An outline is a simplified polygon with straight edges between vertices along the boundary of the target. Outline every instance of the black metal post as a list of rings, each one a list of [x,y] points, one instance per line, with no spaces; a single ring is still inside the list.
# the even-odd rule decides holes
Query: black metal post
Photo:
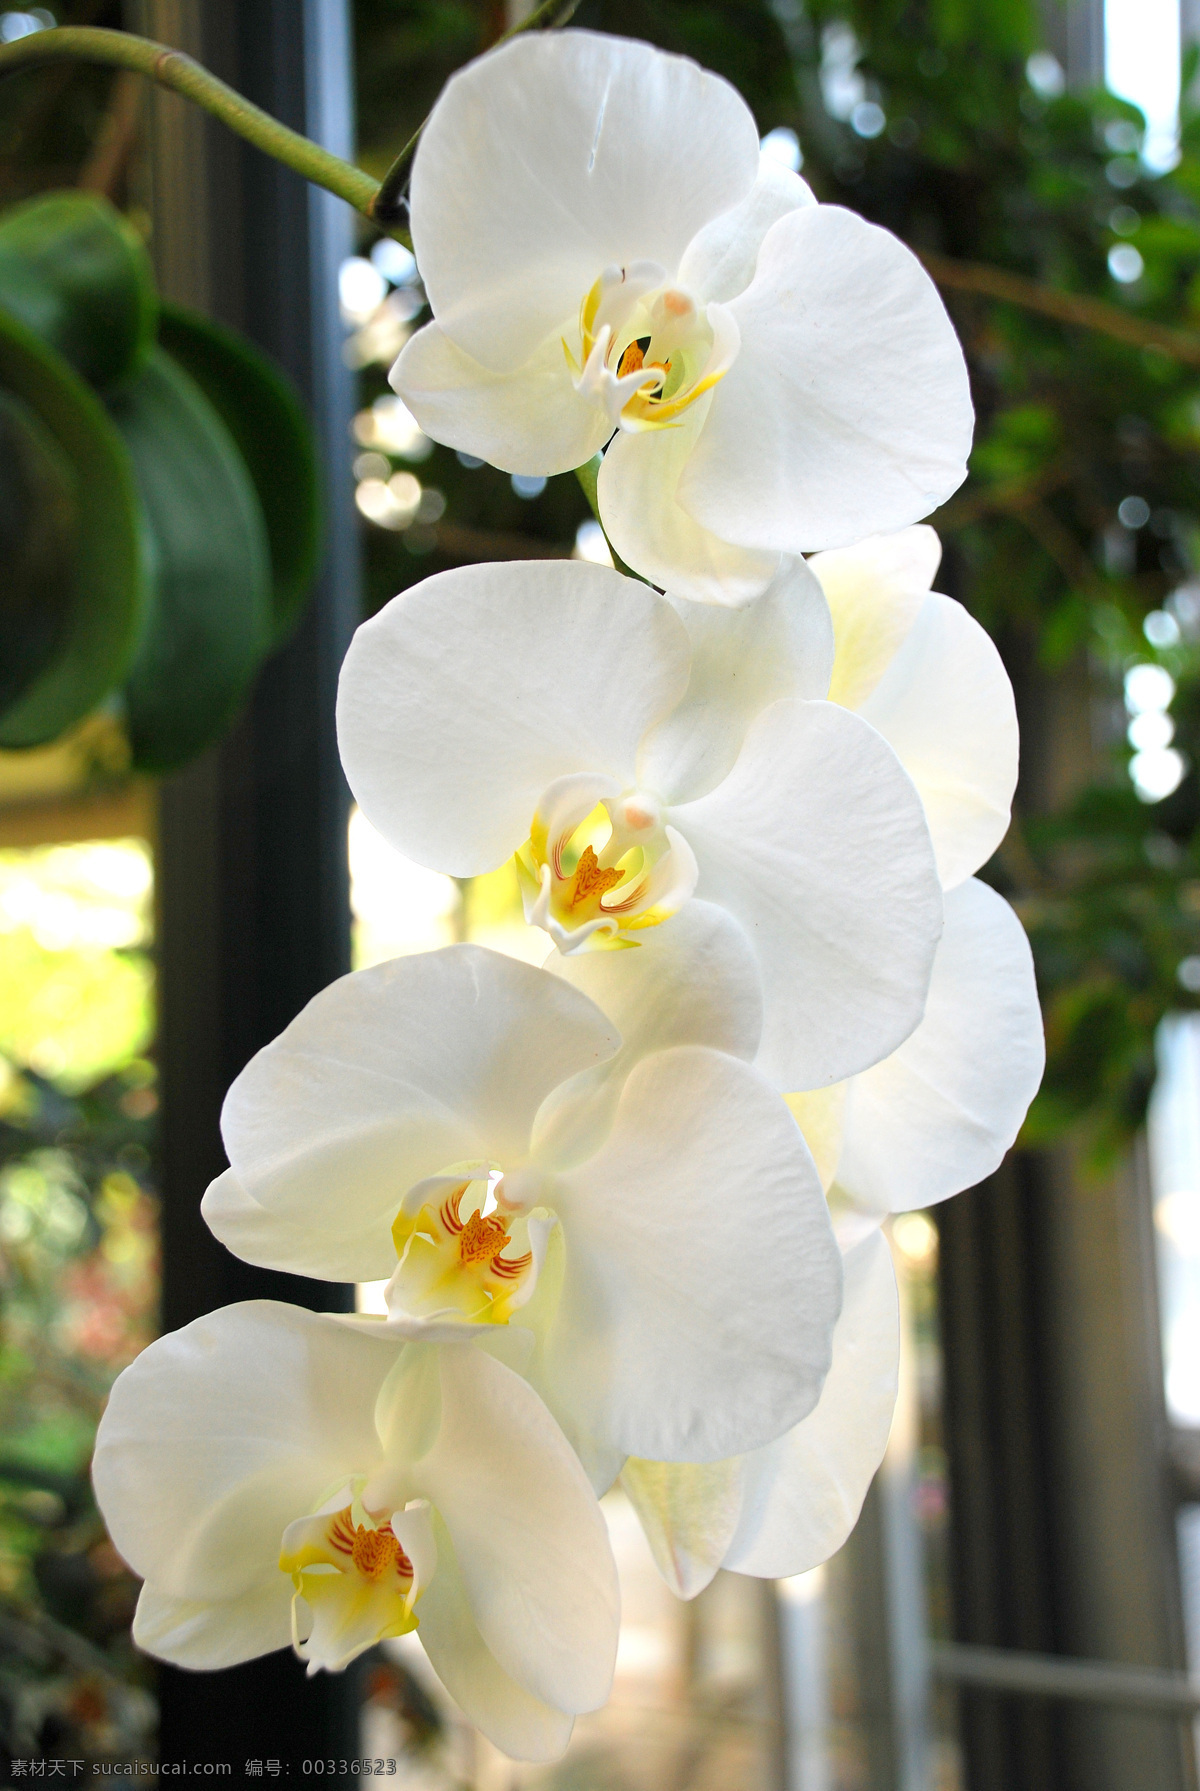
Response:
[[[212,1240],[198,1214],[202,1190],[225,1163],[217,1126],[221,1099],[235,1073],[318,991],[350,966],[346,834],[348,800],[335,749],[333,709],[338,667],[358,614],[359,568],[348,459],[352,382],[342,360],[336,293],[337,264],[353,247],[353,219],[348,209],[162,95],[155,95],[151,161],[156,253],[160,280],[172,297],[203,306],[252,337],[291,374],[316,425],[323,461],[329,546],[314,600],[293,642],[264,669],[249,710],[225,746],[163,788],[160,815],[159,1049],[163,1098],[163,1326],[170,1329],[231,1300],[271,1296],[322,1309],[349,1309],[353,1290],[248,1268]],[[348,155],[352,136],[349,22],[346,0],[141,0],[138,27],[187,49],[280,119]],[[163,1760],[228,1760],[237,1778],[251,1761],[278,1761],[295,1774],[305,1759],[355,1757],[357,1716],[354,1675],[308,1679],[289,1653],[280,1653],[219,1674],[162,1670],[160,1747]]]

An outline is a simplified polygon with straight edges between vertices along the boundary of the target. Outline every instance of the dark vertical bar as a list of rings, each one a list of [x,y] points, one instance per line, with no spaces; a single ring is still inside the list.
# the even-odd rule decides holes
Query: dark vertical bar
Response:
[[[159,222],[165,237],[204,233],[198,292],[174,291],[241,329],[281,363],[301,393],[318,433],[327,517],[327,551],[312,603],[293,641],[265,667],[246,715],[222,747],[162,789],[160,839],[160,1056],[163,1090],[163,1323],[169,1329],[230,1300],[271,1296],[322,1309],[349,1309],[353,1290],[252,1269],[229,1256],[203,1227],[198,1208],[205,1185],[225,1165],[218,1130],[220,1102],[231,1078],[317,991],[350,966],[346,834],[348,797],[338,764],[333,723],[337,670],[357,616],[359,572],[347,446],[353,393],[341,356],[336,300],[337,265],[352,248],[354,221],[348,209],[205,122],[198,180],[167,186],[192,213]],[[344,154],[352,148],[349,13],[343,0],[212,0],[181,8],[175,0],[144,0],[145,26],[182,44],[269,112]],[[352,1758],[357,1750],[354,1676],[306,1678],[298,1661],[282,1653],[207,1676],[165,1668],[160,1675],[162,1758],[229,1760],[237,1777],[251,1760],[277,1759],[297,1770],[304,1758]]]
[[[1010,1159],[987,1183],[939,1207],[939,1293],[950,1483],[955,1635],[961,1641],[1169,1668],[1184,1666],[1176,1542],[1168,1500],[1161,1358],[1153,1318],[1153,1273],[1146,1187],[1131,1162],[1101,1183],[1085,1179],[1070,1148]],[[1136,1785],[1180,1791],[1196,1785],[1190,1738],[1181,1722],[1098,1709],[1076,1710],[977,1689],[960,1695],[961,1727],[969,1791],[1121,1791]],[[1018,641],[1001,643],[1015,689],[1023,736],[1019,811],[1028,816],[1058,809],[1091,774],[1090,688],[1085,666],[1048,678]]]
[[[1047,1520],[1050,1504],[1041,1403],[1041,1379],[1047,1367],[1035,1281],[1039,1250],[1035,1219],[1038,1195],[1027,1165],[1009,1162],[988,1183],[938,1209],[940,1322],[945,1362],[945,1418],[951,1469],[955,1635],[962,1640],[1049,1653],[1059,1645],[1053,1610],[1054,1560]],[[968,1690],[961,1694],[961,1732],[970,1791],[1053,1791],[1066,1780],[1056,1711],[1045,1703]]]

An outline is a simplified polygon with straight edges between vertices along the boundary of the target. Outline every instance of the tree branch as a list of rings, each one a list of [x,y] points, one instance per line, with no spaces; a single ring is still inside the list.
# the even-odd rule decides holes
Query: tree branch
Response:
[[[1183,364],[1200,369],[1200,334],[1145,320],[1101,299],[1050,287],[1010,271],[984,264],[962,261],[918,249],[917,255],[939,287],[974,293],[1013,304],[1059,321],[1101,333],[1135,347],[1158,349]]]

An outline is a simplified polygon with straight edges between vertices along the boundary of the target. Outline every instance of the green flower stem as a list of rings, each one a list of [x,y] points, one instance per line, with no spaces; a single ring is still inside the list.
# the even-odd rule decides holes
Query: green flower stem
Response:
[[[403,221],[406,211],[405,197],[412,160],[425,125],[426,119],[404,146],[384,177],[371,205],[370,214],[382,227],[391,228]],[[578,8],[581,0],[542,0],[531,13],[499,39],[500,43],[529,30],[558,28],[566,24]]]
[[[76,60],[97,62],[139,72],[198,104],[260,150],[369,216],[378,185],[374,178],[275,120],[185,54],[155,41],[112,29],[92,27],[57,27],[36,32],[0,47],[0,74],[49,62]]]
[[[616,551],[604,528],[598,505],[597,482],[603,456],[598,453],[590,460],[575,469],[575,476],[602,531],[616,570],[628,577],[650,585],[651,581],[636,572],[623,561]]]

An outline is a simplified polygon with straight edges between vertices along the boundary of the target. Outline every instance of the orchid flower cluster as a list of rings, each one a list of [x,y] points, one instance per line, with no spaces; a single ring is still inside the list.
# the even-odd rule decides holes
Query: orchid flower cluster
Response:
[[[752,114],[725,81],[643,44],[575,31],[518,38],[453,77],[425,129],[412,176],[412,237],[434,316],[401,353],[392,382],[429,435],[514,473],[560,473],[603,455],[595,488],[603,529],[633,576],[585,562],[479,565],[441,573],[404,592],[357,632],[340,677],[339,742],[348,779],[365,816],[409,860],[463,878],[515,861],[529,921],[547,934],[542,970],[466,944],[361,970],[326,988],[234,1081],[222,1114],[229,1165],[202,1202],[212,1232],[244,1261],[311,1277],[386,1282],[386,1316],[325,1315],[257,1301],[214,1312],[151,1346],[118,1380],[99,1434],[94,1481],[116,1545],[144,1579],[134,1636],[148,1652],[190,1668],[220,1668],[290,1644],[314,1672],[413,1629],[468,1718],[515,1758],[551,1760],[610,1689],[620,1609],[600,1496],[619,1482],[671,1587],[691,1598],[722,1568],[775,1578],[824,1561],[850,1532],[887,1440],[898,1375],[898,1304],[884,1217],[948,1197],[991,1173],[1014,1138],[1043,1070],[1041,1029],[1029,951],[1012,909],[975,875],[1005,834],[1018,763],[1013,694],[992,643],[959,604],[933,591],[939,541],[920,523],[963,479],[972,418],[964,360],[936,292],[910,251],[761,155]]]

